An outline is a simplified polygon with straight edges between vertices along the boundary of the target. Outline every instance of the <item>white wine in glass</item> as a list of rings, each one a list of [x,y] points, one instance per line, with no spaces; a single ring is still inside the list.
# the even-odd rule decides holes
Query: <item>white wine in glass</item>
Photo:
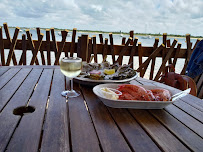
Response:
[[[60,63],[60,67],[61,71],[64,75],[70,79],[71,83],[70,82],[71,87],[70,87],[71,89],[67,91],[63,91],[61,94],[63,95],[61,96],[70,97],[76,97],[80,95],[79,93],[74,90],[73,89],[73,78],[78,76],[81,72],[82,66],[82,59],[77,57],[65,57],[61,59]]]

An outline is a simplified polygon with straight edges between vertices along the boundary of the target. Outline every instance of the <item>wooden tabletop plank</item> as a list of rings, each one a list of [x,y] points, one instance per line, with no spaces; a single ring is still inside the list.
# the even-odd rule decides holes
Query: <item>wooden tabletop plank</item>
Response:
[[[45,69],[42,74],[39,81],[37,86],[30,100],[29,105],[35,107],[35,111],[32,113],[23,116],[20,122],[20,123],[16,129],[14,134],[8,146],[8,151],[22,151],[20,152],[27,151],[31,151],[35,152],[38,151],[38,147],[40,143],[40,139],[43,122],[48,96],[50,86],[52,78],[53,70],[54,69]]]
[[[145,110],[130,110],[130,112],[136,119],[139,123],[148,133],[151,137],[152,139],[153,137],[154,142],[156,142],[163,151],[177,152],[178,151],[185,151],[183,152],[190,151],[185,146],[162,125],[152,116]]]
[[[85,105],[83,95],[82,97],[82,93],[79,97],[75,98],[69,98],[68,101],[69,112],[70,124],[71,135],[72,151],[82,152],[86,151],[93,152],[97,152],[101,151],[99,146],[99,142],[90,116],[88,110]],[[77,84],[74,84],[74,89],[78,91],[79,91],[79,88]]]
[[[26,105],[31,95],[33,90],[42,71],[42,69],[33,69],[26,79],[20,87],[7,105],[0,114],[0,137],[0,151],[4,151],[8,142],[10,139],[13,133],[14,132],[19,120],[20,120],[20,116],[16,115],[13,114],[13,110],[18,107]]]
[[[108,108],[113,118],[121,130],[125,137],[128,141],[134,151],[145,152],[156,152],[160,151],[160,150],[150,137],[147,134],[140,126],[130,114],[126,109]]]
[[[202,123],[203,123],[203,112],[202,112],[199,110],[188,104],[181,100],[177,100],[179,101],[174,102],[174,106],[175,105],[181,109],[185,112],[189,114],[194,117],[194,118],[198,120]]]
[[[13,95],[24,80],[31,70],[32,69],[21,69],[23,70],[19,70],[21,71],[17,73],[12,79],[12,80],[9,81],[0,91],[0,111],[2,111],[3,107],[6,105],[9,100]]]
[[[1,65],[0,70],[0,76],[1,76],[7,71],[11,68],[7,67],[2,67]],[[0,79],[1,79],[1,78],[0,77]]]
[[[0,83],[0,90],[14,75],[21,69],[17,68],[15,69],[10,69],[3,74],[0,79],[1,80]]]
[[[171,104],[172,105],[167,105],[169,106],[165,107],[165,110],[175,117],[177,119],[187,126],[192,130],[198,134],[199,136],[203,137],[203,124],[192,117],[180,109],[175,106]]]
[[[202,101],[203,103],[202,99],[196,97],[192,95],[188,95],[186,96],[181,98],[181,100],[182,100],[187,103],[191,105],[199,110],[203,112],[203,106]]]
[[[163,110],[150,110],[150,114],[151,113],[162,123],[173,133],[186,145],[193,151],[202,151],[203,147],[203,139],[196,134],[194,132],[184,125],[183,124],[168,113]]]
[[[54,74],[51,91],[49,101],[47,112],[45,119],[44,129],[41,147],[41,151],[46,151],[44,152],[53,151],[57,152],[62,151],[66,151],[66,152],[70,151],[69,138],[69,134],[68,117],[67,119],[68,115],[66,104],[66,100],[67,99],[62,96],[61,97],[61,92],[65,90],[65,82],[64,75],[60,72],[59,68],[54,71]]]
[[[107,109],[101,101],[96,97],[92,91],[92,88],[89,88],[85,86],[82,86],[82,89],[85,100],[87,103],[88,108],[94,125],[97,132],[98,137],[103,151],[109,151],[113,152],[113,151],[117,152],[119,151],[123,151],[128,152],[126,151],[131,151],[129,147],[121,133],[117,127],[115,123],[112,118]]]

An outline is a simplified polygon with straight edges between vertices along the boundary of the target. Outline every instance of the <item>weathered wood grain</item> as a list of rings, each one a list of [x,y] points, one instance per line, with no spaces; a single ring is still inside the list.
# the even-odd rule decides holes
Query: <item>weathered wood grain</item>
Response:
[[[13,110],[18,107],[22,106],[26,106],[27,103],[39,78],[42,71],[42,69],[35,69],[31,71],[31,72],[20,87],[17,91],[15,95],[12,97],[10,101],[0,114],[0,133],[1,131],[0,138],[0,151],[4,151],[13,133],[19,122],[21,117],[13,114]]]
[[[7,72],[2,75],[0,79],[1,79],[0,84],[0,88],[1,90],[3,86],[11,79],[12,79],[12,77],[21,69],[17,68],[15,69],[11,69],[7,71]]]
[[[3,107],[6,105],[9,100],[13,95],[24,80],[31,70],[32,69],[30,69],[26,68],[28,69],[23,69],[14,76],[16,77],[11,78],[13,79],[9,81],[0,91],[0,111],[2,111]]]
[[[39,147],[41,133],[44,117],[47,101],[52,77],[53,69],[45,69],[42,74],[39,81],[37,86],[30,100],[28,105],[31,106],[35,107],[35,111],[32,114],[24,115],[21,120],[8,146],[8,151],[22,151],[20,152],[27,151],[38,151],[38,145]]]
[[[93,94],[92,89],[93,88],[82,87],[83,92],[85,100],[87,103],[88,108],[91,116],[100,142],[102,147],[103,151],[111,151],[111,152],[115,151],[115,152],[119,151],[123,151],[128,152],[126,151],[131,151],[129,147],[121,133],[115,124],[107,109],[101,101]]]
[[[61,72],[60,69],[56,69],[54,72],[53,80],[51,90],[48,107],[47,112],[45,119],[44,130],[42,138],[42,143],[40,149],[45,152],[50,151],[70,151],[69,138],[69,133],[70,135],[68,123],[69,122],[68,118],[69,118],[68,114],[68,110],[66,104],[66,100],[67,99],[62,96],[61,97],[61,92],[65,90],[65,81],[64,76]]]
[[[100,144],[97,137],[96,132],[93,125],[90,114],[89,115],[88,107],[86,107],[84,99],[81,93],[80,92],[81,95],[79,97],[75,98],[69,98],[68,101],[69,112],[70,126],[71,135],[72,151],[82,152],[85,151],[92,151],[97,152],[101,151],[99,145]],[[74,90],[81,92],[79,90],[78,84],[74,84]]]
[[[183,152],[189,151],[185,145],[184,145],[169,131],[155,119],[145,110],[130,110],[130,112],[136,119],[139,123],[151,137],[159,146],[163,151],[177,152],[178,151],[185,151]]]

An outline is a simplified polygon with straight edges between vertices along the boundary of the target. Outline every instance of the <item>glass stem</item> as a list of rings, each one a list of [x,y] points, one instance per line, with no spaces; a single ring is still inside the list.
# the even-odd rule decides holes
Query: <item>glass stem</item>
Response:
[[[70,78],[70,89],[71,87],[70,91],[73,91],[73,80],[74,79]]]

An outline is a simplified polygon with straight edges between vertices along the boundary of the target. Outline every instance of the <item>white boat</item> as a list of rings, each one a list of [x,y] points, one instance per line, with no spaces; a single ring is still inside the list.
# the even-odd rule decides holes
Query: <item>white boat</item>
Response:
[[[145,35],[147,36],[143,36],[140,38],[145,39],[151,39],[153,37],[150,35]]]
[[[123,35],[121,31],[120,32],[120,37],[123,37]]]

